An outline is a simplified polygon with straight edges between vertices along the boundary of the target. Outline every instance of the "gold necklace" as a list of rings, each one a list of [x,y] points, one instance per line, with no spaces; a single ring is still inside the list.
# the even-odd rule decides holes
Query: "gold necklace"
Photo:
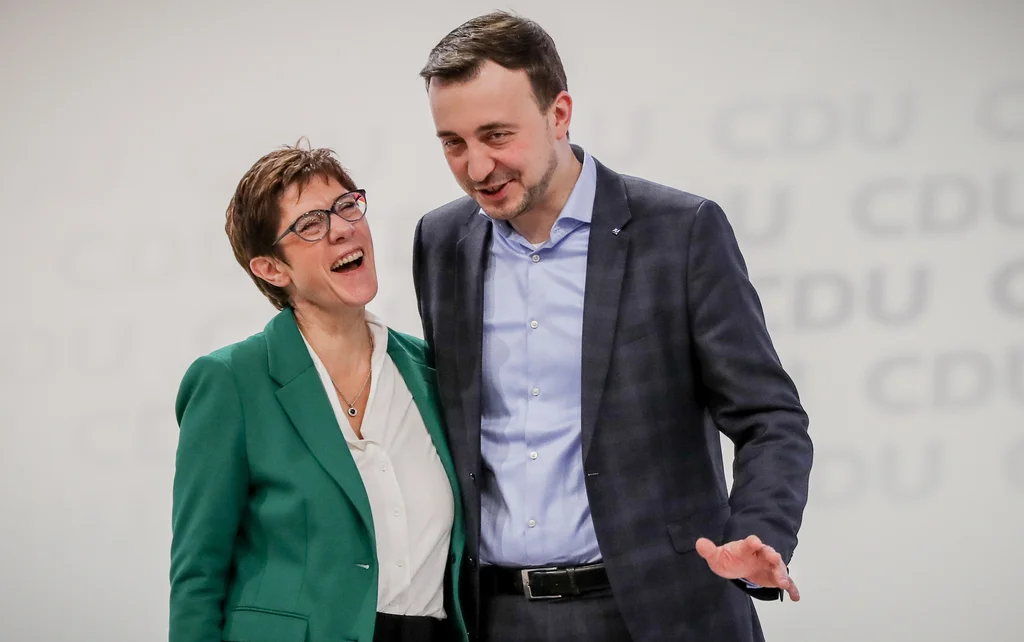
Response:
[[[374,348],[374,342],[372,332],[369,332],[370,346],[370,362],[368,366],[368,373],[357,395],[353,399],[350,403],[337,385],[334,386],[339,396],[348,407],[347,414],[351,417],[356,417],[358,414],[355,404],[363,393],[370,379],[372,372],[372,359]]]

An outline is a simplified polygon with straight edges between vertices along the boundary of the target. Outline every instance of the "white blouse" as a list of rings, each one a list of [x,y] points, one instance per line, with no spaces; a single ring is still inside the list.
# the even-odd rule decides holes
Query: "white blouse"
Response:
[[[444,583],[454,511],[451,486],[430,436],[408,388],[387,352],[388,328],[374,315],[367,312],[366,318],[375,343],[371,363],[371,382],[361,426],[362,440],[356,437],[331,379],[321,360],[306,340],[306,345],[327,393],[339,425],[360,473],[370,504],[375,533],[379,574],[377,612],[401,615],[447,617],[443,607]]]

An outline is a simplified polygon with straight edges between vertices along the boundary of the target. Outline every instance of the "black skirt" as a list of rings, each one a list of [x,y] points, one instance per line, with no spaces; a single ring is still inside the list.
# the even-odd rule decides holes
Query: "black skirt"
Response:
[[[396,615],[377,612],[373,641],[378,642],[447,642],[456,638],[448,634],[448,621],[431,617]]]

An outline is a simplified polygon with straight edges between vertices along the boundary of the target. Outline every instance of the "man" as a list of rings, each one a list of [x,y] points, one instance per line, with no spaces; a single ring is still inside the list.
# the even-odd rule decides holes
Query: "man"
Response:
[[[500,12],[473,19],[451,32],[434,48],[423,71],[433,118],[449,167],[468,196],[426,214],[416,227],[413,275],[426,339],[432,351],[467,518],[466,604],[476,634],[489,642],[536,640],[745,642],[763,639],[750,595],[762,599],[800,598],[787,572],[806,500],[812,448],[798,394],[775,353],[731,228],[718,204],[696,196],[611,171],[568,140],[573,104],[552,38],[533,22]],[[717,429],[735,443],[733,490],[728,495]]]

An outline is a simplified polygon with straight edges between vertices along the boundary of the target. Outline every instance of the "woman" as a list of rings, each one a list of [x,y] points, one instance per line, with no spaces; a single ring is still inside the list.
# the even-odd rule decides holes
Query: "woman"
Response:
[[[389,329],[363,307],[377,294],[374,251],[366,215],[366,199],[330,151],[286,147],[262,157],[242,178],[227,211],[226,230],[237,260],[280,312],[258,334],[195,360],[183,378],[175,406],[180,432],[174,480],[171,561],[170,642],[230,641],[249,642],[418,641],[468,640],[456,592],[463,547],[462,519],[455,474],[443,435],[433,371],[426,363],[424,342]]]

